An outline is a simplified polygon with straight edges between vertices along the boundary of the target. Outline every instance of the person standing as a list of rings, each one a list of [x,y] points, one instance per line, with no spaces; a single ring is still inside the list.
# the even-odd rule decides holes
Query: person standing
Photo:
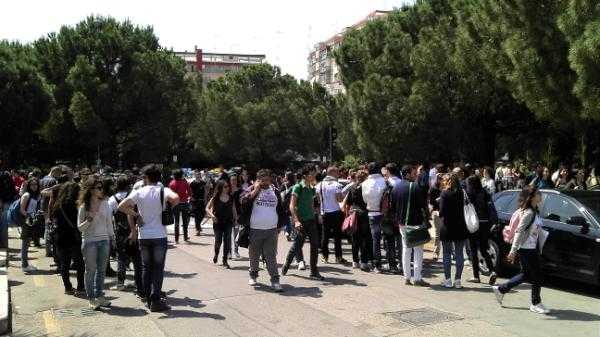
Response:
[[[391,233],[383,235],[386,242],[386,248],[395,253],[393,255],[386,252],[386,257],[388,260],[388,264],[389,268],[392,273],[398,273],[402,268],[402,263],[403,249],[402,238],[398,226],[393,226]],[[386,180],[387,182],[388,188],[392,189],[402,181],[398,166],[394,163],[388,163],[385,167],[385,172],[387,172]]]
[[[296,186],[296,181],[294,173],[288,170],[285,174],[283,183],[280,189],[281,191],[281,198],[284,204],[285,209],[288,216],[289,216],[289,220],[285,227],[285,234],[287,241],[293,241],[293,235],[292,237],[293,229],[293,219],[289,211],[290,201],[291,203],[292,189]]]
[[[352,243],[353,267],[358,268],[366,272],[371,271],[368,264],[372,257],[372,240],[367,209],[367,205],[362,196],[362,183],[368,178],[368,172],[361,170],[355,173],[355,184],[347,193],[345,205],[348,214],[353,211],[356,217],[357,227],[355,233],[352,234]]]
[[[400,231],[402,235],[404,249],[402,257],[403,261],[402,266],[406,285],[425,286],[430,286],[427,282],[422,279],[423,253],[423,245],[409,248],[406,236],[406,226],[421,226],[426,222],[429,217],[428,207],[426,201],[426,195],[417,181],[417,169],[412,165],[404,165],[402,169],[403,180],[394,187],[391,194],[392,200],[392,213],[399,223]],[[411,262],[414,258],[413,270],[411,274]]]
[[[369,222],[372,238],[372,249],[374,264],[374,268],[376,272],[382,272],[381,261],[381,244],[382,230],[381,226],[383,218],[383,214],[381,208],[382,198],[388,186],[381,172],[381,168],[379,164],[373,162],[368,164],[368,169],[369,177],[361,185],[363,198],[367,205]],[[388,246],[387,254],[393,254],[394,250],[390,250]]]
[[[79,195],[77,223],[78,228],[82,234],[82,253],[85,264],[85,287],[90,307],[94,309],[101,307],[107,307],[112,304],[103,296],[103,291],[106,268],[109,256],[111,241],[114,241],[114,231],[112,221],[112,215],[104,195],[104,186],[101,180],[95,176],[90,176],[84,183]]]
[[[109,206],[113,215],[116,240],[117,259],[118,263],[116,291],[125,289],[126,270],[131,261],[132,265],[133,263],[135,284],[138,295],[143,291],[141,271],[141,257],[139,247],[137,240],[131,239],[131,226],[129,217],[124,213],[118,210],[118,206],[130,193],[130,181],[126,176],[122,176],[117,179],[117,191],[109,200]]]
[[[183,227],[183,235],[185,243],[189,241],[188,230],[190,218],[190,211],[189,198],[191,193],[189,184],[183,177],[183,172],[179,168],[173,172],[173,179],[168,185],[170,189],[176,193],[179,197],[180,202],[175,207],[174,205],[173,209],[175,236],[175,243],[179,244],[180,229],[179,225],[182,220],[181,226]]]
[[[481,182],[483,186],[483,187],[487,192],[490,195],[494,195],[496,191],[496,183],[492,177],[493,172],[491,168],[489,167],[485,167],[483,171],[483,177],[481,178]]]
[[[162,221],[162,216],[168,202],[174,208],[179,202],[179,196],[169,188],[160,187],[161,171],[157,165],[150,164],[143,168],[143,176],[144,186],[134,191],[118,205],[118,210],[134,218],[135,222],[130,222],[132,240],[138,239],[142,258],[142,274],[143,298],[152,312],[156,312],[169,310],[170,306],[161,298],[161,292],[164,276],[164,270],[167,247],[167,233]],[[133,210],[135,205],[139,211]]]
[[[33,272],[37,270],[34,266],[30,265],[28,259],[28,251],[31,241],[35,239],[36,225],[40,221],[36,221],[36,217],[39,217],[39,212],[40,193],[39,182],[37,178],[30,178],[24,185],[24,192],[20,199],[20,210],[22,222],[21,224],[21,263],[22,271],[27,273]]]
[[[434,228],[434,245],[433,258],[435,261],[439,260],[439,256],[441,248],[440,240],[441,220],[439,214],[439,203],[441,192],[441,186],[444,174],[438,173],[434,183],[431,187],[428,194],[429,208],[431,216],[431,221]]]
[[[439,204],[440,209],[439,212],[442,224],[440,232],[440,237],[442,244],[444,273],[445,279],[442,283],[442,287],[451,288],[453,287],[458,289],[462,288],[461,280],[464,263],[464,252],[465,242],[469,235],[464,216],[464,197],[463,190],[460,184],[459,177],[455,174],[451,174],[445,177]],[[451,274],[452,257],[453,253],[456,258],[456,269],[454,283],[452,283]]]
[[[521,267],[521,272],[512,278],[507,282],[498,286],[493,286],[493,291],[499,304],[502,306],[504,295],[517,286],[527,281],[532,284],[531,300],[530,311],[540,314],[548,314],[550,311],[542,304],[541,293],[541,287],[543,280],[541,269],[540,254],[538,248],[538,239],[542,224],[542,220],[539,214],[539,207],[542,197],[538,189],[532,186],[527,186],[521,192],[519,199],[521,215],[520,220],[515,233],[508,258],[509,261],[514,262],[518,254]]]
[[[65,294],[70,295],[78,295],[85,292],[85,280],[84,276],[85,268],[81,247],[82,240],[80,231],[78,230],[77,223],[78,211],[77,202],[80,191],[79,184],[72,182],[67,182],[61,187],[56,200],[52,203],[51,216],[55,220],[56,224],[55,242],[57,257],[60,265],[59,268],[65,290]],[[76,267],[77,284],[75,291],[70,280],[70,269],[72,261]]]
[[[285,262],[282,269],[282,275],[286,275],[290,265],[294,258],[298,256],[298,260],[303,261],[302,249],[308,235],[310,242],[310,278],[316,280],[322,281],[324,279],[319,272],[317,267],[319,240],[318,226],[315,220],[315,211],[314,207],[315,189],[313,186],[315,179],[315,171],[311,166],[305,166],[302,171],[302,180],[292,187],[289,209],[293,222],[296,233],[293,244],[289,251]]]
[[[339,204],[343,201],[341,184],[337,181],[339,173],[338,167],[330,166],[327,170],[327,176],[319,183],[315,187],[320,206],[320,215],[322,216],[323,230],[321,250],[323,263],[329,263],[329,240],[333,235],[336,263],[343,264],[347,262],[342,255],[342,251],[341,236],[342,238],[341,228],[344,218]]]
[[[195,179],[190,184],[190,201],[191,211],[194,218],[196,232],[196,236],[200,236],[202,229],[201,225],[206,214],[206,202],[208,199],[209,188],[207,188],[207,183],[203,177],[201,171],[197,170],[194,173]]]
[[[488,242],[490,235],[491,228],[494,224],[490,221],[493,214],[495,214],[495,207],[488,192],[483,187],[480,178],[476,176],[472,176],[467,179],[467,194],[470,201],[474,206],[479,220],[479,227],[478,231],[469,235],[469,242],[472,265],[474,277],[468,281],[472,283],[480,283],[479,266],[479,251],[483,258],[490,273],[489,284],[494,285],[497,277],[492,259],[488,252]]]
[[[237,214],[236,209],[230,190],[230,186],[225,180],[221,180],[216,183],[215,192],[208,204],[206,208],[206,213],[213,221],[213,227],[215,239],[213,263],[217,263],[219,253],[223,243],[223,265],[226,269],[230,269],[228,262],[228,255],[231,244],[232,229],[237,220]]]
[[[234,221],[232,223],[232,231],[229,232],[229,236],[233,233],[233,241],[229,238],[229,244],[226,245],[229,256],[230,259],[233,255],[233,258],[238,259],[240,258],[239,247],[236,239],[239,233],[240,227],[237,221],[237,216],[241,207],[240,202],[241,195],[243,191],[240,186],[241,178],[237,175],[232,175],[229,179],[229,190],[230,196],[232,200],[235,213]]]
[[[271,170],[263,169],[257,173],[256,180],[253,186],[246,191],[242,197],[242,204],[244,219],[242,223],[250,225],[249,241],[250,279],[248,283],[251,286],[256,286],[259,273],[259,259],[262,254],[266,262],[267,269],[270,276],[272,289],[277,292],[281,292],[282,288],[280,284],[276,257],[277,245],[277,239],[279,230],[285,223],[285,215],[279,195],[279,193],[272,185],[272,179]]]

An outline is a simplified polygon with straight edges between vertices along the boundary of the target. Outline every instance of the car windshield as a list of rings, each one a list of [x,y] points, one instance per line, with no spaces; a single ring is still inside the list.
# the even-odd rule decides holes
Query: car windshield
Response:
[[[579,195],[575,198],[584,205],[586,206],[586,207],[595,218],[600,222],[600,193],[596,194],[598,195]]]

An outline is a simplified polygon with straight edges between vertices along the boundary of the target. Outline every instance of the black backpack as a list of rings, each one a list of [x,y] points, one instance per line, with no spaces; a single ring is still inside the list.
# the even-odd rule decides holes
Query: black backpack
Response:
[[[130,229],[127,215],[121,211],[117,211],[114,215],[115,227],[115,234],[121,236],[121,235],[128,236],[130,233]],[[119,204],[129,195],[129,193],[122,199],[118,199],[115,193],[114,197],[118,205]]]

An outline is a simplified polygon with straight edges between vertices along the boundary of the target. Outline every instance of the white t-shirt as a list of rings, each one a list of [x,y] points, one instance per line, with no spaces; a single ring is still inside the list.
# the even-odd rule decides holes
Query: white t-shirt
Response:
[[[250,228],[255,229],[265,230],[277,228],[278,219],[277,208],[278,199],[273,189],[269,188],[270,189],[262,189],[259,193],[254,201],[250,223]]]
[[[543,223],[542,220],[539,215],[536,215],[536,217],[532,225],[531,233],[525,242],[521,247],[521,248],[526,249],[536,249],[538,241],[539,232],[541,227]]]
[[[337,195],[342,194],[342,187],[340,183],[332,177],[327,176],[324,180],[316,185],[316,193],[321,203],[320,212],[322,213],[320,214],[333,212],[340,211],[340,206],[337,199]]]
[[[131,201],[138,207],[138,211],[142,217],[144,224],[139,229],[139,239],[153,239],[166,238],[167,236],[166,228],[162,223],[162,210],[166,203],[168,198],[174,198],[178,195],[169,188],[164,188],[164,193],[163,204],[160,203],[160,195],[161,187],[156,185],[148,185],[133,191],[126,199]]]
[[[142,187],[145,186],[144,181],[145,180],[139,180],[134,184],[132,188],[133,190],[137,190]],[[164,186],[161,182],[157,182],[156,186],[164,187]]]
[[[108,203],[111,213],[112,214],[114,215],[117,211],[118,206],[120,202],[121,202],[125,199],[128,194],[128,192],[127,192],[121,191],[123,192],[118,192],[114,195],[109,198]],[[118,199],[119,201],[116,200]]]
[[[28,215],[29,216],[33,216],[35,213],[36,212],[39,199],[31,198],[30,199],[28,202],[29,203],[27,206],[26,212]],[[30,195],[29,193],[25,193],[23,196],[24,197],[29,197]]]

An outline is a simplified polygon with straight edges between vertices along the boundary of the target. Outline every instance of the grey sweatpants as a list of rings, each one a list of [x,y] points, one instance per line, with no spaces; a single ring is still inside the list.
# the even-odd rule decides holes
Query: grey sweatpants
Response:
[[[249,238],[249,252],[250,268],[249,272],[251,278],[257,278],[259,270],[259,260],[262,253],[266,262],[268,272],[271,278],[271,282],[279,282],[278,266],[276,258],[278,229],[272,229],[264,230],[256,229],[250,229]]]

